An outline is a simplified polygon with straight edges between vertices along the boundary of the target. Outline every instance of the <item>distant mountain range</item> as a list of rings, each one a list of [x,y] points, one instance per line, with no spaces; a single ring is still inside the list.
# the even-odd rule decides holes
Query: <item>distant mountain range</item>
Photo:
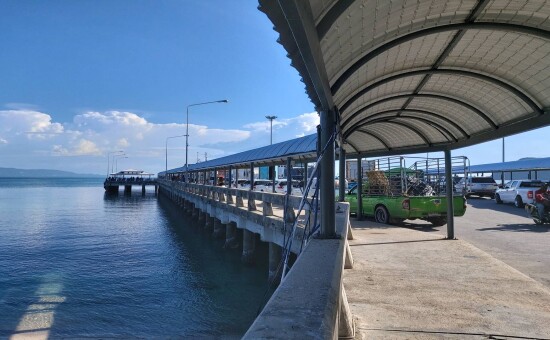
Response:
[[[43,177],[56,177],[60,178],[73,177],[105,177],[100,175],[94,174],[80,174],[72,172],[56,170],[42,169],[28,169],[6,168],[0,168],[0,177],[11,177],[9,178],[17,177],[15,178],[30,177],[34,178]]]

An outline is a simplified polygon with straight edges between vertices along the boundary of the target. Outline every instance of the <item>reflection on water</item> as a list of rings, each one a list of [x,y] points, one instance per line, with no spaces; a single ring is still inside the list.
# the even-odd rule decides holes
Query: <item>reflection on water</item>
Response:
[[[148,192],[143,197],[140,190],[128,195],[104,195],[103,187],[66,187],[53,185],[48,187],[0,187],[0,266],[0,337],[11,336],[26,338],[30,336],[55,338],[64,337],[174,337],[214,336],[240,337],[252,322],[267,287],[267,245],[259,245],[260,261],[256,267],[241,266],[239,251],[222,251],[223,240],[215,240],[191,222],[171,201]]]

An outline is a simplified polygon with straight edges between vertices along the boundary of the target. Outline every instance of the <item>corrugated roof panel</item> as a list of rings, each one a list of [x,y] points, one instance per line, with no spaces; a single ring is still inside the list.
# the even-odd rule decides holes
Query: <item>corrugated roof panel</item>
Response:
[[[545,158],[529,159],[499,163],[495,163],[476,165],[470,166],[470,172],[488,172],[512,171],[529,170],[546,170],[550,169],[550,157]]]
[[[195,171],[203,169],[211,169],[215,167],[227,167],[231,165],[236,165],[253,162],[268,162],[275,159],[282,159],[291,156],[301,155],[311,157],[316,154],[317,134],[310,135],[254,149],[231,155],[226,156],[203,162],[189,165],[188,167],[189,171]],[[185,172],[185,166],[171,169],[167,173],[172,173]],[[159,173],[161,176],[164,172]]]

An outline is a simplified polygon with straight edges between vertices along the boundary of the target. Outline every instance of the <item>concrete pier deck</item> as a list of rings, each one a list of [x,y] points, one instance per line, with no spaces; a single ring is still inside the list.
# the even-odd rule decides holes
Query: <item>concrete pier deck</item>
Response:
[[[370,221],[358,221],[351,219],[354,240],[349,240],[354,260],[354,268],[344,272],[344,283],[348,300],[356,325],[356,339],[550,339],[550,290],[546,287],[470,244],[460,240],[444,240],[441,236],[407,228],[383,225]]]

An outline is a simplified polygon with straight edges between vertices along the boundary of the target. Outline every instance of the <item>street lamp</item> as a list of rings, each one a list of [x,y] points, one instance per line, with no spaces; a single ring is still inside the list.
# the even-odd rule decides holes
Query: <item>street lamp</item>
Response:
[[[269,115],[264,117],[267,118],[270,122],[270,145],[272,145],[272,132],[273,120],[279,118],[276,116],[271,116]]]
[[[188,162],[188,149],[189,143],[188,145],[189,130],[188,132],[189,124],[189,108],[193,106],[197,106],[216,103],[228,103],[228,99],[223,99],[225,100],[220,100],[191,104],[187,106],[186,125],[186,135],[185,133],[186,138],[186,142],[185,161],[185,165],[186,181],[187,183]]]
[[[118,150],[120,151],[116,151],[108,152],[108,160],[107,173],[107,177],[109,177],[110,160],[111,153],[112,154],[120,153],[124,153],[124,151],[123,150]],[[111,171],[112,173],[112,170]]]
[[[165,149],[165,177],[167,174],[167,144],[169,139],[183,137],[187,135],[177,135],[179,136],[174,136],[168,137],[166,138]]]
[[[116,158],[115,163],[115,171],[119,171],[118,170],[117,164],[119,159],[129,158],[127,156],[123,156],[123,157]]]
[[[111,165],[111,171],[113,174],[114,170],[113,167],[115,164],[116,158],[119,157],[123,157],[127,155],[123,153],[124,154],[117,154],[113,155],[113,159]]]

